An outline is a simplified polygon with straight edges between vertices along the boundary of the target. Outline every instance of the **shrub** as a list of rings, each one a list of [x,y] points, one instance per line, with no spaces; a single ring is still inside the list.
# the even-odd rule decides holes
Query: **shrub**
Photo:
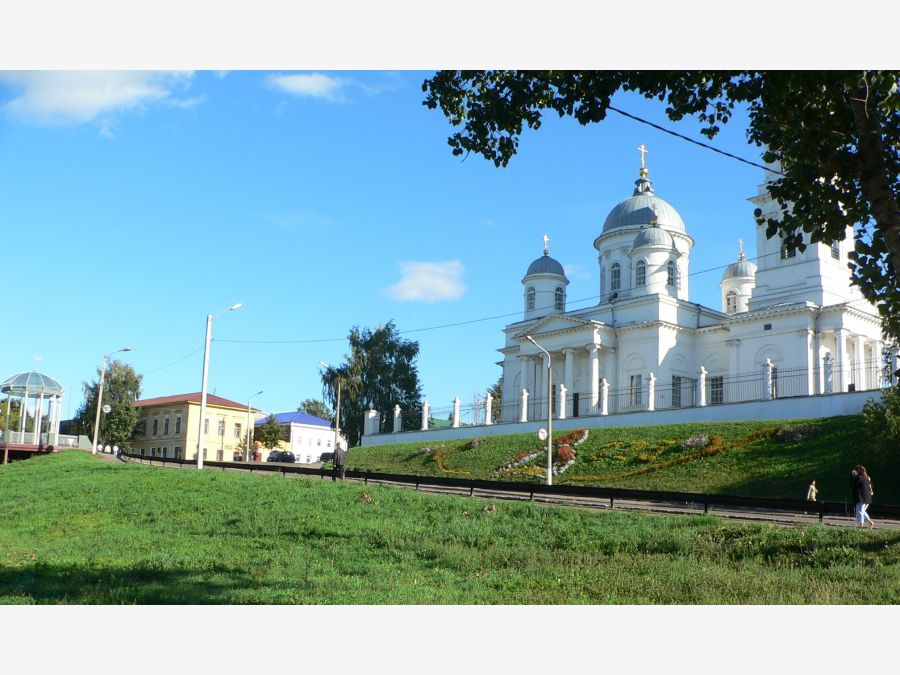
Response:
[[[867,435],[874,444],[885,449],[897,448],[900,444],[900,385],[896,385],[883,391],[881,402],[876,402],[870,397],[864,406],[862,412],[863,424]]]
[[[565,444],[558,449],[557,455],[557,463],[563,464],[573,459],[574,459],[574,454],[569,445]]]

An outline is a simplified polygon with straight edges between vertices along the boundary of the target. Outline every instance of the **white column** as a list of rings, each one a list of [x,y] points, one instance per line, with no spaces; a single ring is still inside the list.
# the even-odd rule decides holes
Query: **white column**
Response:
[[[566,419],[566,397],[568,390],[565,384],[561,384],[559,387],[559,391],[557,403],[557,417],[560,419]]]
[[[874,340],[872,343],[872,359],[870,363],[870,375],[871,379],[870,386],[873,389],[880,389],[882,384],[881,371],[883,344],[881,340]]]
[[[850,356],[846,347],[846,343],[848,332],[844,329],[835,330],[836,346],[836,365],[838,371],[834,388],[835,392],[846,392],[850,379]]]
[[[588,348],[590,356],[590,379],[591,387],[590,392],[591,396],[590,403],[590,410],[591,414],[597,414],[599,402],[600,390],[599,345],[590,345]]]
[[[707,406],[706,389],[707,370],[701,365],[699,372],[698,385],[699,389],[698,394],[698,404],[701,408]]]
[[[649,411],[655,411],[655,403],[656,377],[654,373],[650,372],[648,380],[648,399],[646,409]]]
[[[807,395],[814,395],[816,392],[815,378],[816,378],[815,368],[817,356],[814,354],[815,344],[813,332],[811,329],[805,329],[800,331],[801,341],[806,354],[805,365],[807,372],[807,384],[806,391]]]
[[[489,391],[485,398],[485,425],[489,425],[493,424],[492,419],[492,408],[493,398]]]
[[[735,402],[739,396],[738,386],[735,382],[733,378],[738,374],[740,365],[739,356],[739,350],[740,340],[734,339],[725,341],[729,348],[729,374],[731,378],[725,377],[726,385],[725,383],[724,400],[727,402]]]
[[[421,420],[421,425],[420,430],[424,431],[428,430],[429,406],[427,399],[423,404]]]
[[[379,427],[380,415],[377,411],[370,409],[365,414],[365,423],[364,427],[365,431],[368,435],[375,435],[379,433]]]
[[[457,429],[460,425],[460,400],[458,396],[455,396],[453,403],[453,412],[452,427]]]
[[[528,399],[529,395],[527,390],[523,388],[521,392],[520,403],[520,422],[528,422]]]
[[[551,361],[547,354],[542,354],[540,360],[541,366],[540,370],[541,374],[541,388],[535,390],[542,392],[538,397],[539,401],[544,396],[548,396],[551,394],[548,390],[548,379],[549,373],[548,371]],[[546,414],[547,407],[552,404],[551,400],[543,403],[544,404],[540,406]],[[536,413],[535,415],[535,419],[539,419],[540,415]]]
[[[44,393],[43,389],[41,389],[39,397],[39,401],[35,413],[34,441],[35,445],[40,443],[41,428],[43,417]]]
[[[599,403],[600,407],[600,415],[604,416],[608,415],[608,401],[609,383],[606,378],[600,379],[600,399]]]
[[[402,427],[401,414],[401,409],[398,403],[394,408],[393,415],[393,432],[396,433],[400,432]]]
[[[26,385],[24,397],[20,398],[20,431],[21,435],[20,442],[24,443],[25,420],[27,413],[28,390]]]
[[[530,357],[526,356],[519,356],[520,372],[520,376],[519,380],[521,389],[531,391],[533,386],[529,380],[530,364]]]
[[[826,394],[831,394],[834,390],[834,386],[833,367],[834,363],[830,353],[827,353],[823,359],[823,375],[824,379],[823,386],[823,392]]]
[[[574,391],[574,350],[570,348],[562,349],[565,356],[564,377],[564,385],[566,393]],[[571,403],[565,402],[567,398],[563,397],[564,405],[560,408],[561,412],[560,418],[564,419],[566,415],[574,415],[575,411],[573,410],[574,400]]]
[[[865,360],[864,339],[862,335],[857,335],[854,341],[855,351],[855,374],[853,378],[857,392],[867,388],[865,380]]]
[[[772,400],[773,378],[773,363],[768,357],[762,367],[763,369],[763,380],[764,390],[762,398],[764,400]]]

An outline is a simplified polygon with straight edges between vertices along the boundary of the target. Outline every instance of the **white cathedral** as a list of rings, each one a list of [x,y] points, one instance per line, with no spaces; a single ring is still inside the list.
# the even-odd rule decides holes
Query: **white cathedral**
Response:
[[[853,240],[853,228],[848,226],[844,240],[830,245],[807,242],[806,250],[788,249],[777,236],[767,240],[764,225],[756,225],[756,264],[744,258],[743,250],[721,275],[721,308],[704,307],[689,300],[690,256],[694,242],[676,208],[656,195],[643,159],[633,194],[611,210],[593,244],[599,255],[600,301],[595,307],[566,311],[568,280],[561,264],[549,255],[546,236],[543,255],[530,264],[523,279],[523,319],[505,327],[505,344],[502,350],[503,388],[501,422],[535,421],[547,416],[549,392],[554,418],[564,418],[872,389],[881,387],[882,332],[878,312],[851,283],[847,263]],[[766,217],[778,218],[779,206],[768,194],[765,181],[751,200]],[[547,363],[549,353],[552,386],[548,388]],[[766,181],[776,178],[767,170]]]

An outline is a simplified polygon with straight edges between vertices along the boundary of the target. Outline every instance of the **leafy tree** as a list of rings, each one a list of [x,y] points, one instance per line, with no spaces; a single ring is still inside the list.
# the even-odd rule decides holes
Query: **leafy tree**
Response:
[[[416,411],[421,409],[421,390],[415,360],[419,351],[419,343],[400,338],[394,323],[390,321],[385,326],[373,329],[353,327],[348,336],[350,354],[344,356],[346,362],[335,368],[326,369],[322,375],[324,397],[331,406],[336,405],[337,381],[341,381],[340,428],[351,446],[359,445],[364,413],[371,408],[386,414],[399,404],[403,412],[400,428],[407,430],[418,428]],[[392,417],[383,414],[386,423],[392,425]]]
[[[758,209],[755,215],[769,238],[781,232],[786,245],[804,249],[801,232],[811,241],[828,243],[845,238],[845,227],[859,223],[850,265],[853,279],[868,300],[878,305],[887,334],[900,337],[900,96],[897,71],[741,71],[442,71],[424,82],[425,106],[440,109],[453,125],[464,127],[448,139],[454,155],[475,152],[503,167],[517,151],[522,128],[539,129],[544,110],[576,118],[582,125],[605,120],[613,94],[621,90],[666,101],[668,118],[676,121],[692,115],[700,119],[703,134],[712,139],[730,118],[736,105],[749,107],[748,140],[764,148],[763,160],[780,165],[783,174],[771,183],[768,190],[781,207],[780,219],[764,221]]]
[[[501,375],[493,386],[488,388],[488,393],[490,393],[493,399],[492,401],[491,420],[494,423],[499,423],[502,411],[502,400],[503,376]]]
[[[254,432],[254,441],[259,442],[264,448],[271,449],[278,447],[279,441],[283,439],[284,431],[278,421],[274,414],[270,414],[267,418],[265,423],[257,427]]]
[[[104,445],[128,447],[140,420],[140,413],[133,403],[140,398],[142,377],[129,365],[114,359],[108,366],[104,380],[103,405],[110,405],[111,409],[110,413],[101,413],[100,433],[98,442]],[[79,433],[87,436],[93,439],[99,385],[100,369],[98,368],[96,381],[92,383],[83,382],[84,401],[75,416]]]
[[[870,397],[864,406],[862,412],[863,423],[870,441],[874,446],[893,453],[900,445],[900,384],[884,390],[881,402],[876,402]]]
[[[302,412],[333,422],[334,420],[334,413],[325,402],[317,399],[307,399],[302,402],[298,408],[298,412]]]
[[[9,431],[19,431],[20,418],[21,400],[17,398],[13,398],[9,400],[10,410],[8,426]],[[8,398],[0,401],[0,432],[7,430],[7,422],[6,415]],[[26,431],[33,430],[34,421],[32,416],[26,409]]]

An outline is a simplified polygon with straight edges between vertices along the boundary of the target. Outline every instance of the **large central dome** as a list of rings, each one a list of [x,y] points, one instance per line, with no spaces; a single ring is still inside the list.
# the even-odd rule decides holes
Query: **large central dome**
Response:
[[[685,232],[685,224],[679,213],[669,203],[655,195],[651,181],[644,174],[635,183],[636,187],[632,196],[618,204],[608,215],[601,231],[605,233],[615,229],[638,226],[650,226],[655,219],[663,229]]]

